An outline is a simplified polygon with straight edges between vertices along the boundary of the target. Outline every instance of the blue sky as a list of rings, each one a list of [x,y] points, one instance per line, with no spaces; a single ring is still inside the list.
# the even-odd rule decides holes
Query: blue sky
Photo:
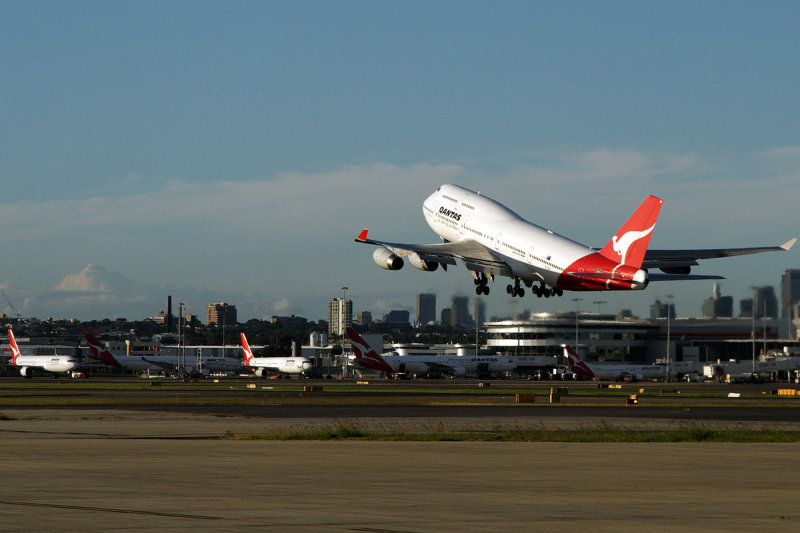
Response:
[[[492,196],[532,221],[587,244],[602,246],[648,193],[665,199],[651,247],[676,248],[776,245],[800,234],[800,35],[800,7],[791,2],[496,2],[192,2],[1,2],[0,41],[3,51],[0,117],[0,246],[0,312],[42,317],[147,317],[165,308],[167,294],[201,314],[206,303],[223,300],[238,305],[241,319],[292,313],[315,319],[326,317],[326,301],[348,286],[356,310],[371,310],[377,317],[394,308],[413,309],[415,293],[437,292],[440,309],[453,294],[473,295],[471,280],[463,267],[449,272],[381,271],[371,262],[371,248],[352,243],[362,226],[378,239],[431,243],[437,239],[421,218],[421,201],[443,182],[459,183]],[[783,268],[800,268],[798,250],[787,253],[706,262],[696,272],[723,274],[722,293],[747,298],[750,285],[778,284]],[[629,308],[642,315],[656,298],[674,295],[679,315],[699,315],[702,299],[711,294],[711,282],[657,284],[637,294],[583,293],[584,304],[605,299],[604,311]],[[551,311],[575,309],[570,297],[546,301],[529,298],[511,304],[502,281],[487,299],[489,315],[508,315],[512,309]]]

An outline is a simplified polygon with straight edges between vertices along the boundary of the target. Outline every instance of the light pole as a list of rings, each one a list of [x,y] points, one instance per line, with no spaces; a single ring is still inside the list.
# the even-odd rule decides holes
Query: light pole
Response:
[[[671,317],[673,306],[673,295],[667,295],[666,297],[668,301],[667,310],[667,330],[666,353],[666,365],[665,382],[670,382],[670,362],[671,364],[670,356],[671,348],[670,329]]]
[[[179,370],[183,373],[185,364],[184,366],[182,347],[183,345],[183,328],[182,324],[183,318],[183,302],[179,302],[179,320],[178,327],[179,343],[178,347],[179,351],[178,356],[178,362]]]
[[[602,314],[601,313],[601,307],[602,305],[608,303],[605,301],[601,300],[592,302],[598,306],[598,315]]]
[[[339,319],[339,331],[341,336],[342,356],[342,377],[347,377],[347,359],[344,355],[344,343],[346,323],[346,312],[347,302],[346,297],[347,285],[340,288],[343,292],[343,298],[340,306]]]
[[[583,298],[573,298],[572,301],[576,302],[575,326],[575,349],[578,353],[579,337],[579,305]]]

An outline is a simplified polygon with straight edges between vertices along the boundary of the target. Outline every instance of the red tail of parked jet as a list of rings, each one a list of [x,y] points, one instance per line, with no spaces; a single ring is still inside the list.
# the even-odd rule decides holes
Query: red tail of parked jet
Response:
[[[570,369],[577,375],[583,378],[594,378],[595,376],[594,372],[589,367],[580,357],[576,351],[569,345],[563,345],[563,355],[567,358]]]
[[[88,332],[85,336],[89,345],[93,357],[100,359],[107,365],[118,368],[124,368],[113,356],[108,349],[103,346],[95,336]]]
[[[385,372],[390,375],[394,372],[391,366],[352,328],[346,328],[346,333],[349,338],[358,363],[362,367]]]
[[[16,342],[13,332],[10,328],[8,331],[9,338],[9,342],[11,349],[12,354],[11,361],[12,365],[17,365],[17,359],[20,357],[21,353]]]
[[[241,332],[240,334],[242,347],[244,356],[244,360],[243,364],[248,367],[252,361],[254,357],[252,351],[246,338],[245,333]]]

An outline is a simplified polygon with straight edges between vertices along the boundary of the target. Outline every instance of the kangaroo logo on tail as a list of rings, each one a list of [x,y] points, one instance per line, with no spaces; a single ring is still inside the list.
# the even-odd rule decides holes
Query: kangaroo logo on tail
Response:
[[[648,196],[632,215],[600,252],[601,255],[613,261],[636,268],[641,267],[663,200],[653,196]]]
[[[395,372],[388,363],[352,328],[346,328],[346,333],[351,341],[351,345],[359,364],[364,367],[385,372],[390,375]]]
[[[240,334],[241,338],[241,342],[244,356],[243,364],[249,367],[251,362],[254,358],[252,351],[246,338],[245,333],[241,332]]]
[[[21,353],[16,342],[13,332],[10,328],[8,331],[9,337],[10,351],[12,352],[11,361],[12,365],[16,365],[17,360],[21,355]]]
[[[590,378],[596,377],[594,373],[588,365],[584,362],[573,348],[569,345],[563,345],[563,355],[567,358],[571,370],[576,374],[583,377]]]
[[[113,356],[108,349],[103,346],[95,336],[88,332],[85,336],[89,345],[89,347],[93,357],[97,359],[101,359],[107,365],[118,368],[122,368],[122,366]]]

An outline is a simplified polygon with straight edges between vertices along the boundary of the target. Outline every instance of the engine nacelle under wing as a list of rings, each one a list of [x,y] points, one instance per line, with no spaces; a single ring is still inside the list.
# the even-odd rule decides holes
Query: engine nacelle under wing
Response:
[[[403,259],[394,253],[389,249],[385,247],[378,247],[373,254],[373,261],[380,267],[386,270],[399,270],[403,267],[404,263]]]
[[[690,274],[691,270],[691,266],[681,266],[679,267],[661,267],[660,270],[667,274],[675,274],[686,275]]]
[[[418,269],[424,271],[434,271],[438,269],[439,263],[434,261],[428,261],[421,258],[415,253],[413,253],[408,256],[408,260],[409,264]]]
[[[33,371],[31,368],[27,367],[21,367],[19,370],[21,375],[26,378],[31,378],[33,375]]]

